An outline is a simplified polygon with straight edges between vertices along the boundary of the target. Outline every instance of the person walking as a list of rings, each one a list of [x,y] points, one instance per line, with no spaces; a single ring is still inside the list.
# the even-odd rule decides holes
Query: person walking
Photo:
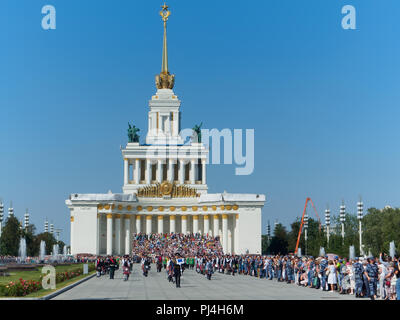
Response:
[[[176,286],[178,288],[180,288],[181,269],[181,267],[177,262],[175,258],[173,260],[174,274]]]
[[[114,275],[116,266],[116,262],[113,256],[111,256],[109,261],[110,275],[110,279],[114,279]]]

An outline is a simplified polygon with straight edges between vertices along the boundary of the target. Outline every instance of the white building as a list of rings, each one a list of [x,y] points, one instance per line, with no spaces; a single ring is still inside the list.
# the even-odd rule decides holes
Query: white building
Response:
[[[181,102],[173,91],[174,77],[168,70],[166,24],[169,14],[168,7],[164,6],[161,13],[164,23],[164,37],[162,71],[156,78],[157,91],[149,102],[148,125],[146,144],[130,141],[122,151],[124,169],[123,194],[72,194],[66,202],[71,214],[71,254],[85,253],[114,255],[129,254],[132,249],[132,233],[202,233],[220,237],[224,252],[231,253],[261,253],[261,211],[265,201],[265,196],[261,194],[208,193],[206,174],[206,162],[208,151],[202,143],[183,144],[180,125],[181,113],[180,108]]]

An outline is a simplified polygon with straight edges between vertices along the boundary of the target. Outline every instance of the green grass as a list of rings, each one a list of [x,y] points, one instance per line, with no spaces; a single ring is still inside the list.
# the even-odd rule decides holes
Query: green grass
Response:
[[[0,285],[4,284],[8,284],[11,281],[17,281],[21,278],[24,280],[30,280],[39,281],[41,274],[42,267],[39,267],[37,271],[12,271],[10,272],[10,276],[0,276]],[[56,266],[56,272],[66,272],[74,269],[81,268],[83,272],[83,264],[72,264],[66,266],[62,265]]]

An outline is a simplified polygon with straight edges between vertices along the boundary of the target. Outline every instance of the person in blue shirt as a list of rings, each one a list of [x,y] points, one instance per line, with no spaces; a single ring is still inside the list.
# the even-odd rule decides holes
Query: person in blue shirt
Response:
[[[355,280],[355,294],[356,298],[358,298],[362,297],[363,281],[363,276],[362,278],[363,272],[363,267],[359,261],[359,260],[358,256],[355,260],[356,261],[353,265],[354,274]]]
[[[368,263],[365,270],[364,274],[366,275],[368,281],[369,289],[369,297],[370,295],[371,300],[375,300],[376,296],[376,290],[378,274],[378,269],[377,265],[376,265],[373,257],[372,257],[368,259]]]

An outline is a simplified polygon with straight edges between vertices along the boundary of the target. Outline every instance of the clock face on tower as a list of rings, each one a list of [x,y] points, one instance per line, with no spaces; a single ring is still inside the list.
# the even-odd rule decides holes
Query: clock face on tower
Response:
[[[172,192],[173,187],[171,183],[167,181],[166,181],[161,184],[161,193],[164,195],[170,195]]]

